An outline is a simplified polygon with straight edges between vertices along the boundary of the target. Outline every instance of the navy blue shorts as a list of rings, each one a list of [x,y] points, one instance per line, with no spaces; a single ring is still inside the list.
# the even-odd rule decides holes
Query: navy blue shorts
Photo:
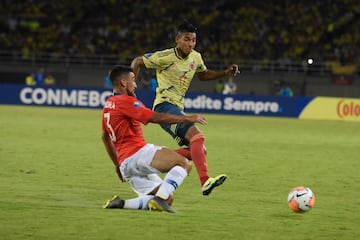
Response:
[[[174,125],[168,124],[160,124],[162,128],[172,136],[178,144],[179,146],[183,146],[184,145],[189,146],[189,141],[185,139],[186,132],[187,132],[190,127],[194,126],[194,124],[192,123],[182,123],[178,124],[172,124]],[[167,102],[163,102],[155,106],[154,111],[157,112],[168,113],[176,115],[185,115],[185,113],[177,106],[171,103]]]

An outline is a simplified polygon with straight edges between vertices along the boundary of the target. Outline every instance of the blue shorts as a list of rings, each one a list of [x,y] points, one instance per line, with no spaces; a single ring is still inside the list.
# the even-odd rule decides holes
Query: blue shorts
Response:
[[[192,123],[181,123],[177,124],[172,124],[174,125],[168,124],[160,124],[162,128],[172,136],[178,144],[179,146],[183,146],[184,145],[189,146],[189,141],[185,139],[185,136],[187,132],[190,127],[194,126],[194,124]],[[163,102],[155,106],[154,111],[157,112],[168,113],[176,115],[185,115],[185,113],[177,106],[171,103],[167,102]]]

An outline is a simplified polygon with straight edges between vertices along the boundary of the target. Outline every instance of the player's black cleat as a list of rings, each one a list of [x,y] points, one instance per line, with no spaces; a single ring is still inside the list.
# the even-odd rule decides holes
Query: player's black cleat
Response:
[[[154,210],[155,211],[164,211],[172,213],[176,213],[176,211],[175,211],[168,205],[167,201],[159,197],[155,196],[154,198],[149,201],[148,206],[148,207],[150,211]]]
[[[116,195],[115,194],[111,200],[107,200],[107,201],[103,206],[104,209],[109,208],[123,208],[124,204],[125,201],[121,199],[120,198],[120,197]]]

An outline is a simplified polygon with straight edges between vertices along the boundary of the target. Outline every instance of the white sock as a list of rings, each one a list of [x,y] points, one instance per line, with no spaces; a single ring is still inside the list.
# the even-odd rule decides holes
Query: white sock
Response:
[[[125,209],[141,210],[148,209],[148,204],[150,200],[155,196],[151,195],[148,195],[146,196],[139,197],[137,198],[129,199],[125,200],[123,209],[124,208]]]
[[[175,166],[167,173],[164,179],[164,180],[156,194],[156,196],[157,196],[165,200],[168,199],[169,195],[172,193],[180,186],[187,175],[187,171],[183,168],[179,166]]]

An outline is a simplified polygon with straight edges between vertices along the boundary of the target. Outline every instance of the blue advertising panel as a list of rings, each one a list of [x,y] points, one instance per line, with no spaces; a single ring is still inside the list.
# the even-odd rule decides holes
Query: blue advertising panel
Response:
[[[211,93],[188,93],[185,97],[184,106],[185,104],[185,112],[228,114],[242,115],[263,116],[288,117],[298,117],[303,109],[313,98],[305,97],[292,97],[268,96],[246,95],[226,95]],[[25,85],[15,84],[0,84],[0,104],[12,104],[69,107],[94,108],[102,108],[107,98],[112,92],[104,89],[88,88],[58,88],[30,87]],[[147,107],[152,108],[153,100],[155,96],[153,92],[146,90],[137,90],[136,93],[138,97]]]
[[[226,95],[211,93],[196,93],[192,92],[186,94],[184,102],[185,112],[194,113],[206,113],[229,114],[233,114],[261,116],[293,117],[298,117],[303,109],[313,98],[309,97],[293,97],[269,96],[247,95]],[[137,91],[138,98],[147,106],[151,108],[155,94],[148,91]]]
[[[269,96],[245,95],[224,95],[211,93],[209,94],[201,94],[189,93],[185,98],[185,106],[186,112],[199,112],[210,113],[235,114],[261,116],[271,116],[292,117],[296,117],[298,114],[296,98]]]
[[[33,105],[48,106],[69,107],[92,108],[100,108],[104,105],[106,97],[110,95],[113,92],[106,90],[102,89],[86,88],[57,88],[35,87],[30,87],[25,85],[9,84],[0,84],[0,104],[12,104]]]

